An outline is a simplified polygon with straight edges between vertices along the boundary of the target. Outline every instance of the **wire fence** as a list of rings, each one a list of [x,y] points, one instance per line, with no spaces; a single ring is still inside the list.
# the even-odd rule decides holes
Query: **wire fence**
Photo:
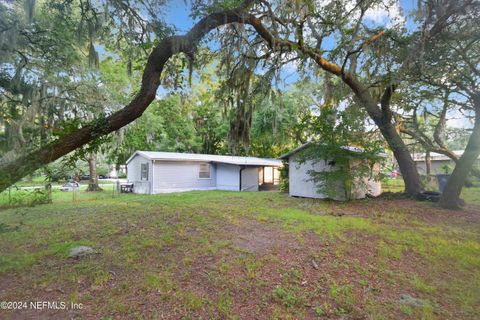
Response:
[[[40,185],[30,186],[19,186],[13,185],[6,190],[0,193],[0,209],[20,207],[27,207],[42,204],[65,202],[74,202],[112,198],[120,196],[123,183],[118,180],[100,184],[101,191],[92,192],[88,191],[88,183],[83,184],[77,183],[55,184],[48,183]]]
[[[47,184],[43,186],[27,187],[22,187],[12,186],[0,194],[0,207],[14,207],[35,206],[33,205],[52,203],[52,184]]]

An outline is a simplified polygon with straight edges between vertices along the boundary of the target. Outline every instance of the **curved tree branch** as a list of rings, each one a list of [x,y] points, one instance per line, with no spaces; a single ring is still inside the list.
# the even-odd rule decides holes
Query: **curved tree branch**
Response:
[[[160,76],[166,63],[174,54],[181,53],[192,54],[200,40],[213,29],[223,25],[236,22],[244,23],[242,11],[250,5],[253,1],[246,1],[240,8],[211,14],[202,19],[186,34],[182,36],[173,36],[163,39],[152,51],[149,57],[143,73],[141,87],[138,93],[129,104],[122,109],[105,118],[97,120],[44,146],[40,149],[10,161],[0,164],[0,193],[18,180],[45,165],[98,138],[119,129],[140,117],[154,99],[160,83]]]

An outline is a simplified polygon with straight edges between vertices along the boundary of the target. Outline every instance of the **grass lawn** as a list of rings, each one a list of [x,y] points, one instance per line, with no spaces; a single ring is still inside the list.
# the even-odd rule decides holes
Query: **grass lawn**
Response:
[[[0,319],[318,319],[479,319],[480,312],[480,193],[478,188],[468,189],[468,196],[477,201],[461,211],[445,211],[430,203],[417,202],[396,197],[363,200],[346,203],[294,198],[275,192],[241,193],[235,192],[205,191],[149,196],[83,192],[74,202],[71,193],[54,192],[54,203],[30,208],[0,210],[0,301],[58,301],[82,304],[82,310],[0,310]],[[69,248],[85,244],[96,249],[97,254],[77,259],[68,258]],[[417,306],[402,302],[401,295],[416,298]]]
[[[462,190],[461,198],[465,200],[466,203],[471,204],[475,204],[480,205],[480,183],[478,180],[473,182],[473,187],[464,187]],[[385,192],[391,192],[396,193],[404,191],[404,183],[401,177],[394,179],[388,179],[382,182],[382,190]],[[425,189],[431,191],[438,191],[438,188],[435,182]]]

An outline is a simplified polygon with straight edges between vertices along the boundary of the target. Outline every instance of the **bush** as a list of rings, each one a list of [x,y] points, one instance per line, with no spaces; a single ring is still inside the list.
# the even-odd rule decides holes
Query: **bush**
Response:
[[[12,188],[1,193],[0,198],[0,202],[2,206],[7,207],[18,207],[33,206],[41,204],[51,203],[52,200],[51,195],[51,187],[52,186],[48,185],[44,188],[24,189]]]
[[[98,175],[102,175],[104,176],[108,175],[110,171],[109,170],[108,166],[103,164],[97,164],[97,173]]]
[[[428,191],[438,191],[438,185],[435,176],[431,175],[430,176],[424,175],[420,175],[420,178],[423,188]]]
[[[288,192],[289,190],[289,172],[288,163],[285,161],[283,161],[283,165],[281,169],[280,170],[280,177],[279,190],[282,192]]]

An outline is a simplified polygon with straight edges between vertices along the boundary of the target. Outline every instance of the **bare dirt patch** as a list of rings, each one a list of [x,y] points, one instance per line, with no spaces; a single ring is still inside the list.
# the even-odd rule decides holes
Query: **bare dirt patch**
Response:
[[[181,203],[170,207],[166,205],[143,216],[134,218],[124,215],[121,222],[107,223],[108,219],[95,220],[106,224],[95,229],[83,228],[72,233],[72,240],[90,239],[102,248],[100,255],[73,260],[55,254],[39,259],[27,269],[0,274],[0,300],[78,301],[86,305],[82,311],[60,310],[1,312],[0,319],[40,319],[63,318],[94,319],[128,319],[140,317],[158,319],[227,319],[236,316],[242,319],[292,318],[297,319],[369,319],[376,318],[399,319],[432,318],[471,319],[476,312],[474,287],[475,275],[475,230],[480,230],[478,207],[473,206],[460,213],[441,210],[432,205],[404,199],[372,199],[343,204],[299,200],[271,194],[266,196],[271,202],[260,198],[253,204],[246,195],[228,198],[228,205],[200,200],[193,214],[191,205],[183,207]],[[374,224],[387,234],[393,233],[391,237],[355,229],[348,229],[330,234],[317,228],[297,230],[277,219],[258,215],[274,206],[304,211],[312,215],[335,219],[358,218]],[[461,270],[450,257],[425,256],[425,252],[418,252],[425,237],[431,242],[430,236],[441,237],[435,230],[453,227],[471,231],[463,247],[459,233],[451,251],[465,250],[467,267]],[[398,302],[402,294],[427,301],[428,308],[406,307]],[[459,287],[460,292],[470,293],[468,305],[460,305],[457,298],[448,287],[450,283],[467,287]],[[33,245],[29,243],[24,247],[31,251],[49,248],[45,244]],[[402,238],[404,230],[408,235],[419,227],[418,239]],[[447,246],[448,238],[440,244]]]

